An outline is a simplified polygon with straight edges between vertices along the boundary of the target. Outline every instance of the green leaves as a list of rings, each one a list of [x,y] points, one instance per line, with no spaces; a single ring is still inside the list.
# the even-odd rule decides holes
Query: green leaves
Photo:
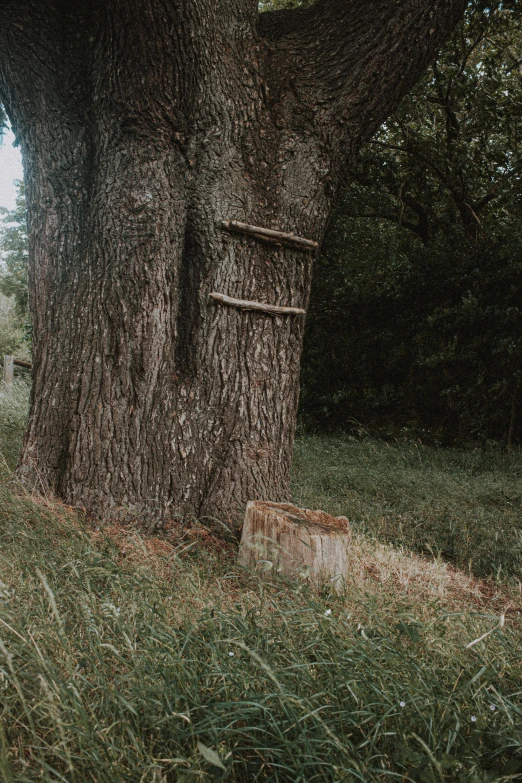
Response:
[[[218,754],[213,750],[205,745],[201,742],[198,742],[197,746],[198,750],[205,760],[210,763],[210,764],[223,770],[227,769],[223,764]]]
[[[522,432],[517,413],[522,401],[522,309],[518,298],[522,285],[522,155],[519,142],[522,132],[522,82],[519,52],[522,45],[522,5],[474,2],[469,5],[466,20],[419,83],[360,155],[351,183],[343,194],[329,232],[323,257],[317,264],[308,319],[302,377],[301,416],[306,426],[326,429],[364,427],[395,436],[405,430],[446,445],[471,439],[505,441],[511,448]]]
[[[7,296],[14,296],[18,315],[21,320],[27,319],[28,299],[28,250],[27,221],[24,184],[20,181],[18,185],[18,193],[15,211],[3,210],[3,215],[0,219],[0,292]]]

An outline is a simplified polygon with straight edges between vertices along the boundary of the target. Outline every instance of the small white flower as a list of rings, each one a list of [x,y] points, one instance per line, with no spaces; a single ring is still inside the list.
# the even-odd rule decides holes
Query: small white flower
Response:
[[[472,722],[476,722],[477,721],[477,717],[475,716],[471,716],[471,720]]]
[[[403,708],[406,706],[406,703],[403,701],[402,700],[399,704],[400,707]]]
[[[492,705],[491,703],[490,708],[491,711],[495,711],[496,709],[496,707],[493,703]]]
[[[328,616],[331,615],[332,612],[331,609],[327,609],[324,614],[326,615],[324,616]]]
[[[230,657],[234,657],[235,655],[235,653],[234,652],[230,652],[228,653]]]

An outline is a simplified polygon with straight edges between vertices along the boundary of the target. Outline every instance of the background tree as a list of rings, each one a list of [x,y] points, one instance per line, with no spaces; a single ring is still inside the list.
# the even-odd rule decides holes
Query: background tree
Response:
[[[28,313],[28,255],[27,218],[25,198],[25,190],[23,182],[18,181],[16,205],[14,210],[8,210],[0,207],[0,271],[0,292],[9,297],[14,296],[17,314],[23,321],[27,321]]]
[[[520,114],[522,93],[520,52],[522,9],[516,4],[479,2],[469,3],[465,20],[423,77],[390,120],[376,135],[360,156],[354,172],[356,183],[345,195],[346,214],[392,221],[412,231],[426,244],[459,223],[469,239],[475,239],[492,229],[502,214],[501,207],[510,214],[520,200],[522,159],[520,148],[522,121]]]
[[[20,358],[29,357],[30,347],[30,328],[27,309],[28,292],[27,271],[28,266],[26,213],[23,183],[18,184],[18,194],[15,210],[10,211],[0,207],[0,279],[0,359],[6,354],[15,354]]]
[[[3,356],[7,354],[11,355],[15,354],[20,358],[27,356],[27,345],[23,328],[16,311],[16,306],[13,298],[4,295],[0,293],[0,358],[3,364]]]
[[[102,517],[109,514],[156,519],[169,514],[234,517],[250,497],[286,498],[296,412],[303,325],[299,317],[276,318],[218,305],[208,295],[215,291],[240,299],[307,307],[313,257],[291,243],[279,246],[223,230],[223,221],[233,219],[321,241],[340,179],[363,140],[371,136],[406,94],[460,18],[466,0],[352,0],[319,0],[313,7],[260,13],[253,0],[119,0],[63,3],[59,0],[6,0],[0,7],[0,96],[23,150],[28,211],[30,305],[33,328],[33,383],[30,415],[19,474]]]
[[[520,145],[522,90],[519,66],[521,8],[516,4],[470,3],[465,20],[423,78],[360,156],[351,185],[346,189],[335,218],[313,292],[304,368],[303,414],[309,423],[327,420],[329,427],[350,426],[352,419],[382,427],[414,426],[448,442],[458,437],[514,437],[522,355],[519,297],[521,281],[521,190]]]

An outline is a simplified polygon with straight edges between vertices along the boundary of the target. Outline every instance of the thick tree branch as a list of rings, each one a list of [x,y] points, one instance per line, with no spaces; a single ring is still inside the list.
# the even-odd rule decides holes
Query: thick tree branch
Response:
[[[289,73],[293,88],[315,107],[318,122],[331,127],[332,120],[345,129],[339,133],[339,142],[355,147],[372,134],[395,108],[420,75],[463,14],[467,0],[402,0],[398,3],[381,0],[320,0],[309,9],[263,14],[260,20],[260,34],[277,45],[280,57],[276,56],[277,73]]]
[[[48,109],[55,114],[56,133],[60,133],[62,124],[69,125],[78,123],[79,107],[84,96],[82,81],[84,74],[81,57],[83,53],[83,20],[86,11],[79,10],[77,3],[63,4],[56,0],[8,0],[0,5],[0,101],[4,104],[17,134],[35,125],[36,118]]]
[[[43,76],[41,68],[45,74],[55,62],[56,54],[49,42],[54,37],[48,34],[55,27],[57,19],[57,11],[52,0],[43,0],[39,2],[32,0],[8,0],[0,5],[0,84],[4,89],[18,70],[23,72],[30,69],[36,78]]]

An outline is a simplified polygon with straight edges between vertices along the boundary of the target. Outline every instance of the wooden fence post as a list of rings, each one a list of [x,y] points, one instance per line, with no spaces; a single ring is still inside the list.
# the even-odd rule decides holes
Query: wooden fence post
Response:
[[[7,388],[8,387],[12,386],[14,375],[14,357],[11,355],[4,355],[4,382]]]

